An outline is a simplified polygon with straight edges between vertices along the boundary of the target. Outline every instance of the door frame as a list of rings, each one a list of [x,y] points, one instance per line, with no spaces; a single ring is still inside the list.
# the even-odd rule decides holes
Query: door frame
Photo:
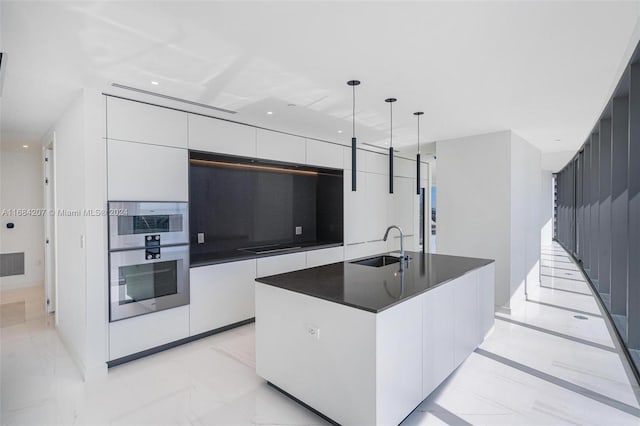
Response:
[[[45,217],[44,225],[45,233],[44,237],[45,245],[45,311],[48,313],[56,312],[55,317],[55,322],[57,326],[58,316],[56,311],[57,303],[58,264],[57,259],[57,251],[56,190],[56,181],[55,158],[56,135],[54,130],[46,141],[43,147],[43,174]]]

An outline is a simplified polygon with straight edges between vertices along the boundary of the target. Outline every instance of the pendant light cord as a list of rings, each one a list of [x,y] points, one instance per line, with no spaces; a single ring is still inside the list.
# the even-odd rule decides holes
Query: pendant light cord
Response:
[[[418,115],[418,134],[418,154],[422,153],[421,152],[420,147],[420,115]]]
[[[390,146],[392,149],[393,145],[393,107],[392,109],[393,102],[390,102]]]

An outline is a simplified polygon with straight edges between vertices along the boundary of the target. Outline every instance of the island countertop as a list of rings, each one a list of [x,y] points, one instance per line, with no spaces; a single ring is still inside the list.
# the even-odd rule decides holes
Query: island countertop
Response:
[[[400,271],[399,262],[377,268],[353,263],[357,259],[275,275],[256,278],[258,282],[329,301],[374,313],[378,313],[474,270],[490,264],[494,260],[406,251],[411,260],[408,265],[404,267],[404,271]]]

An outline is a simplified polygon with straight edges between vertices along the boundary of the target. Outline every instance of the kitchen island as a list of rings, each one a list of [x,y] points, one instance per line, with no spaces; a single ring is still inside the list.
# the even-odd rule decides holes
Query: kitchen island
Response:
[[[495,269],[493,260],[408,252],[411,261],[402,266],[396,259],[379,257],[343,262],[256,279],[256,372],[270,383],[337,423],[345,425],[383,425],[398,424],[420,404],[484,339],[493,326]]]

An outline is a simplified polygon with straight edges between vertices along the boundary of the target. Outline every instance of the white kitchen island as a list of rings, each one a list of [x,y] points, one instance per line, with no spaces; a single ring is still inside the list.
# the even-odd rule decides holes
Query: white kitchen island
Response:
[[[494,324],[494,262],[490,260],[408,252],[412,259],[403,270],[395,263],[377,267],[348,262],[343,262],[257,279],[255,294],[256,300],[256,372],[273,385],[335,422],[344,425],[397,425],[418,406],[483,340]]]

